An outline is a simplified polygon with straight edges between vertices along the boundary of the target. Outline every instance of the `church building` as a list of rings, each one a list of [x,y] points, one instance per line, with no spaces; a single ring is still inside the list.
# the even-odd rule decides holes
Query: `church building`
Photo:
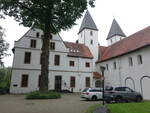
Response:
[[[119,25],[115,19],[113,21],[109,33],[107,37],[108,46],[101,46],[98,41],[98,29],[88,10],[85,15],[78,33],[79,37],[77,43],[67,42],[63,41],[62,37],[58,34],[54,35],[50,41],[49,72],[49,89],[58,91],[61,90],[69,90],[74,92],[78,92],[82,91],[85,87],[101,87],[102,74],[100,68],[101,66],[105,67],[104,73],[105,79],[105,86],[127,86],[133,89],[142,93],[145,99],[150,99],[150,89],[148,88],[150,81],[150,69],[149,71],[150,63],[150,26],[134,34],[127,37],[124,33]],[[13,52],[14,52],[14,57],[12,69],[12,75],[11,80],[10,93],[19,94],[31,92],[39,89],[39,84],[41,68],[40,62],[43,33],[40,29],[31,28],[28,32],[23,35],[18,41],[15,41]]]

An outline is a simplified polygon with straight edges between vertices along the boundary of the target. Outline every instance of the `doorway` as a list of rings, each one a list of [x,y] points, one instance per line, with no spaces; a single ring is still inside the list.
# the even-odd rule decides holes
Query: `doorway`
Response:
[[[55,91],[61,91],[62,80],[62,76],[55,76]]]

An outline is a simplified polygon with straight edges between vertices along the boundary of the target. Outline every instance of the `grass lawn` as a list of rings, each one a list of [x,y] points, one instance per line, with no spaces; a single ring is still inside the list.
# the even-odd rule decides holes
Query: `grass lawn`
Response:
[[[125,103],[111,104],[107,104],[107,107],[110,109],[111,113],[150,113],[150,102],[143,102],[141,103]],[[94,109],[102,105],[98,104],[96,105],[94,105],[88,108],[86,112],[87,113],[92,113]]]

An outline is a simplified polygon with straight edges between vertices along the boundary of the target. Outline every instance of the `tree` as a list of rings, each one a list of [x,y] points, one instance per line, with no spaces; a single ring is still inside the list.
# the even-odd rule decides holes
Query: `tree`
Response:
[[[2,11],[4,15],[0,15],[2,16],[7,15],[12,17],[21,24],[25,25],[23,26],[39,28],[43,30],[44,35],[43,40],[42,38],[43,44],[41,50],[42,50],[41,59],[41,75],[40,86],[39,90],[44,93],[48,91],[48,78],[49,52],[49,43],[52,38],[52,34],[55,34],[59,32],[63,29],[64,30],[71,28],[72,26],[76,24],[75,21],[82,16],[82,14],[87,8],[88,4],[93,7],[94,5],[94,1],[96,0],[1,0],[0,3],[0,11]]]
[[[6,68],[0,69],[0,94],[8,93],[9,91],[10,85],[11,71],[11,67]]]
[[[4,30],[0,25],[0,66],[3,66],[2,58],[3,60],[4,56],[8,55],[7,52],[9,45],[3,38],[4,36]]]

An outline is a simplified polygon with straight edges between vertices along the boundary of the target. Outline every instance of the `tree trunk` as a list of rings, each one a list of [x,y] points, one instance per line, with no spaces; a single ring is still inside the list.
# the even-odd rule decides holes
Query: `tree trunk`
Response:
[[[40,78],[40,82],[39,91],[42,93],[47,93],[48,91],[48,86],[49,82],[48,78],[49,80],[48,74],[49,76],[49,52],[50,40],[52,37],[50,30],[50,28],[49,24],[45,24],[45,28],[43,32],[44,33],[44,37],[42,38],[43,44],[42,43],[42,47],[41,51],[42,49],[41,60],[41,77],[38,78]]]

